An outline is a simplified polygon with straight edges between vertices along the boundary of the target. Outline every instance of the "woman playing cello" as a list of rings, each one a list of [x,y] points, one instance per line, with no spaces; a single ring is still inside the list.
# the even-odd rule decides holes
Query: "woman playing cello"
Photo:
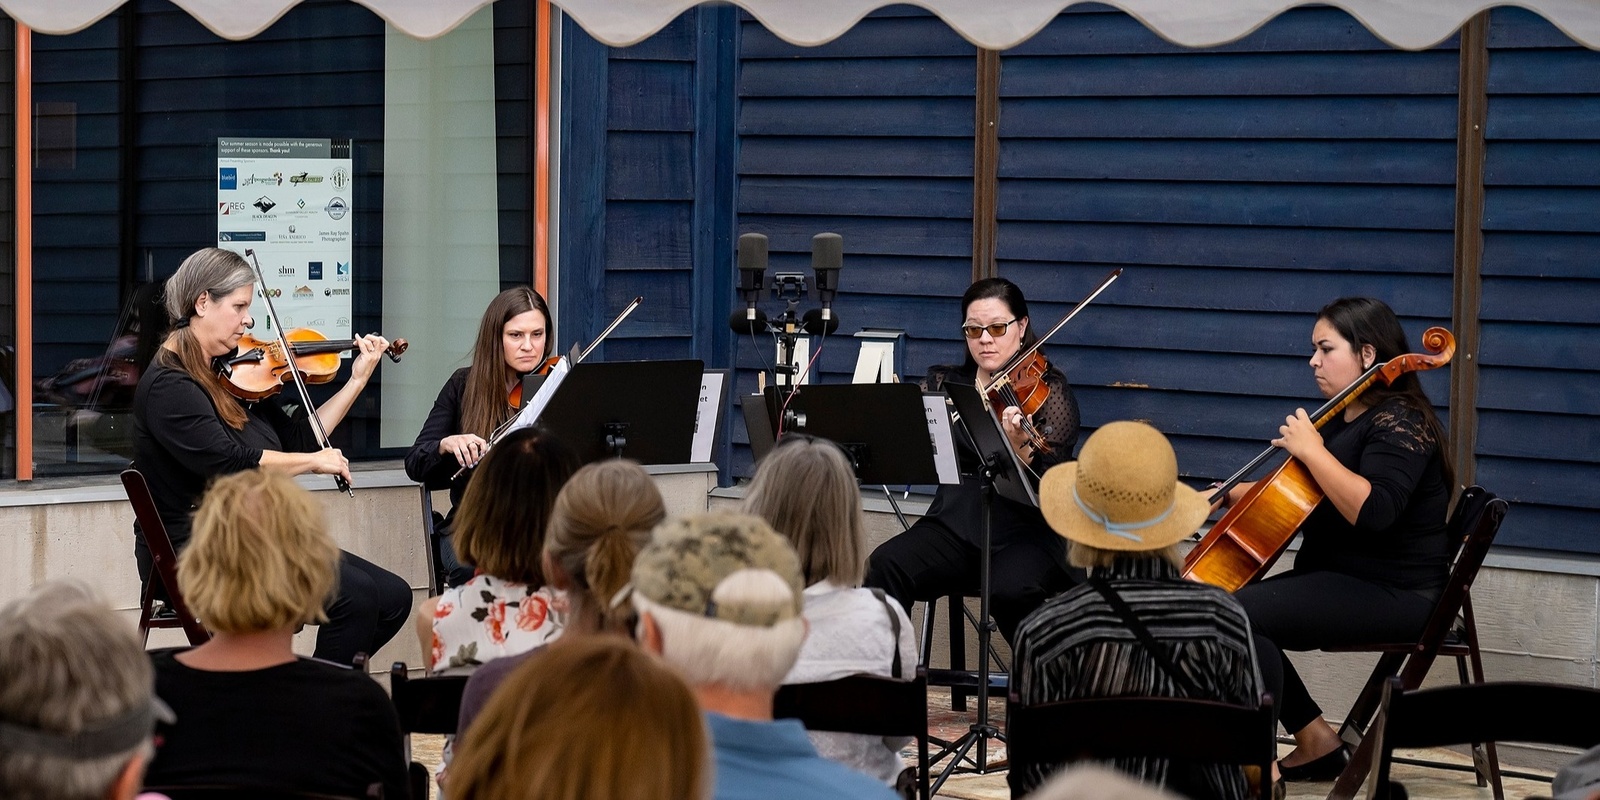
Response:
[[[503,291],[490,302],[481,319],[469,366],[456,370],[441,389],[431,411],[405,460],[407,475],[433,491],[449,487],[452,510],[436,528],[441,537],[448,536],[471,472],[458,475],[463,468],[475,466],[484,454],[496,429],[518,410],[509,400],[513,392],[520,394],[520,382],[525,375],[539,368],[547,360],[553,341],[550,311],[543,297],[525,285]],[[473,576],[473,568],[460,564],[447,538],[440,538],[438,562],[450,586],[461,585]]]
[[[213,361],[234,353],[244,332],[254,324],[250,311],[256,280],[250,264],[235,252],[206,247],[189,256],[165,285],[165,305],[175,324],[140,381],[134,398],[135,464],[144,475],[173,545],[180,549],[189,539],[190,517],[210,479],[259,466],[291,474],[318,473],[350,478],[348,462],[338,449],[319,447],[305,413],[292,418],[274,396],[250,403],[240,402],[225,389]],[[338,663],[349,664],[357,652],[374,653],[403,626],[412,604],[408,582],[354,555],[343,552],[339,568],[339,592],[327,609],[329,620],[319,631],[315,657]],[[359,350],[346,385],[314,411],[327,431],[338,425],[367,383],[389,342],[374,334],[354,341]],[[142,531],[137,528],[135,550],[142,578],[148,576],[152,560]]]
[[[1301,527],[1303,541],[1292,570],[1244,587],[1235,594],[1250,616],[1264,680],[1279,704],[1281,724],[1295,737],[1297,748],[1277,763],[1284,781],[1332,780],[1349,758],[1337,733],[1322,719],[1321,712],[1284,653],[1375,641],[1403,641],[1415,636],[1427,620],[1442,589],[1454,549],[1446,534],[1445,522],[1454,479],[1443,429],[1416,375],[1408,372],[1388,386],[1376,384],[1318,430],[1302,408],[1286,419],[1274,444],[1302,463],[1326,495]],[[1375,363],[1391,360],[1407,352],[1406,336],[1391,308],[1370,298],[1342,298],[1321,309],[1313,328],[1310,366],[1323,396],[1336,396]],[[1250,486],[1232,488],[1224,502],[1238,501]]]
[[[979,588],[979,549],[983,522],[981,488],[976,478],[965,478],[959,486],[940,486],[925,516],[903,533],[878,547],[870,557],[865,586],[884,589],[910,610],[913,603],[956,593],[976,595]],[[1049,528],[1038,510],[997,496],[991,502],[993,617],[1008,642],[1022,619],[1050,597],[1074,585],[1065,569],[1064,541]],[[1038,340],[1029,324],[1027,302],[1018,286],[1000,277],[973,283],[962,297],[962,330],[967,342],[966,358],[960,366],[933,366],[922,383],[924,391],[940,391],[947,382],[983,386],[1017,353]],[[1028,419],[1018,407],[1005,407],[999,414],[1001,425],[1020,459],[1039,475],[1057,463],[1069,460],[1078,434],[1078,408],[1063,373],[1051,366],[1043,373],[1042,382],[1050,391],[1045,401]],[[964,473],[974,472],[977,456],[956,436]],[[1049,453],[1033,447],[1023,423],[1029,421],[1048,444]]]

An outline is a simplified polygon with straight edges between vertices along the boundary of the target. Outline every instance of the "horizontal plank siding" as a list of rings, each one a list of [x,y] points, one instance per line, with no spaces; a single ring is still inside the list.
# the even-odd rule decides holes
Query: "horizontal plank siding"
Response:
[[[1477,444],[1479,483],[1513,501],[1498,542],[1521,547],[1600,553],[1593,531],[1600,521],[1600,393],[1600,275],[1593,257],[1600,247],[1600,54],[1579,47],[1537,15],[1508,8],[1495,10],[1491,18],[1485,182],[1481,371]]]
[[[959,359],[961,348],[944,343],[959,321],[956,300],[971,282],[973,137],[976,49],[934,16],[904,5],[872,13],[839,39],[817,48],[798,48],[778,40],[746,14],[741,16],[738,134],[737,230],[767,234],[770,240],[769,281],[774,271],[802,271],[810,282],[811,236],[826,231],[842,235],[845,255],[835,312],[842,322],[838,335],[812,339],[812,382],[849,382],[860,347],[850,333],[868,326],[906,329],[909,337],[904,362],[914,381],[930,365]],[[771,369],[776,349],[770,337],[740,336],[734,349],[735,385],[740,392],[755,391],[755,373]],[[742,477],[751,474],[741,414],[730,415],[734,443],[733,474]],[[760,307],[774,317],[785,307],[769,299]],[[816,299],[803,299],[798,312],[817,307]]]
[[[1035,327],[1051,322],[1116,266],[1124,276],[1046,347],[1074,387],[1087,429],[1118,419],[1145,420],[1171,435],[1183,475],[1197,482],[1225,477],[1263,448],[1287,413],[1322,404],[1309,374],[1310,332],[1316,310],[1340,295],[1372,295],[1392,304],[1413,342],[1428,325],[1449,324],[1453,287],[1453,227],[1458,58],[1454,39],[1423,53],[1394,52],[1337,8],[1291,9],[1235,44],[1201,51],[1177,49],[1122,12],[1086,8],[1063,14],[1032,40],[1002,56],[998,270],[1028,292]],[[1422,378],[1437,403],[1448,400],[1448,372]]]

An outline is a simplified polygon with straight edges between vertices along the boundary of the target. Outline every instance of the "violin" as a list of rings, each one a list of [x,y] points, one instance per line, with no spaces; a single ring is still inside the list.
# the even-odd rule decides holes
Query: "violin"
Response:
[[[1269,570],[1325,495],[1302,462],[1292,456],[1267,477],[1260,480],[1217,522],[1186,557],[1181,576],[1235,591]],[[1408,372],[1432,369],[1449,363],[1455,349],[1455,340],[1447,329],[1436,327],[1425,330],[1422,339],[1426,354],[1406,354],[1373,366],[1309,417],[1318,429],[1357,400],[1363,392],[1381,380],[1387,385]],[[1274,454],[1277,446],[1270,447],[1223,483],[1210,499],[1213,503]]]
[[[522,407],[523,392],[523,382],[518,379],[513,385],[508,394],[508,406],[515,411]],[[533,370],[528,374],[546,376],[561,360],[561,356],[552,356],[546,360],[538,367]]]
[[[1031,421],[1032,415],[1042,408],[1051,393],[1043,378],[1050,366],[1040,350],[1044,343],[1061,329],[1084,308],[1121,276],[1123,270],[1119,268],[1112,271],[1101,284],[1063,316],[1053,327],[1033,344],[1014,355],[981,390],[997,420],[1005,408],[1015,406],[1022,412],[1023,418],[1020,427],[1028,437],[1028,445],[1036,453],[1053,453],[1043,433]]]
[[[238,353],[222,360],[219,366],[219,375],[226,390],[236,397],[246,401],[255,401],[275,394],[294,379],[292,372],[298,372],[307,384],[320,384],[330,382],[339,370],[342,352],[359,350],[359,344],[353,339],[331,340],[313,329],[298,328],[283,331],[283,337],[292,351],[293,370],[279,340],[260,340],[246,333],[240,340]],[[395,339],[384,352],[396,363],[409,346],[405,339]]]

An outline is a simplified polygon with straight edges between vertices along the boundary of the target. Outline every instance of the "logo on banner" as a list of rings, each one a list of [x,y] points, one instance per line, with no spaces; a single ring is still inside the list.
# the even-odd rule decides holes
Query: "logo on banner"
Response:
[[[348,288],[328,288],[324,290],[324,296],[348,296],[351,290]]]
[[[302,198],[296,200],[296,207],[303,210],[305,208],[306,204],[305,200]]]
[[[280,266],[278,270],[278,275],[281,276],[293,277],[297,275],[297,271],[294,267],[288,266]]]
[[[350,317],[338,317],[336,320],[336,326],[342,328],[346,328],[350,326]]]
[[[339,220],[343,218],[349,210],[344,200],[338,197],[334,197],[328,203],[325,209],[331,218],[335,220]]]
[[[232,190],[238,188],[237,168],[229,167],[219,168],[219,189],[224,190]]]
[[[290,176],[289,180],[292,185],[321,183],[323,180],[323,176],[310,176],[306,171],[299,174]]]
[[[314,262],[308,262],[308,276],[310,280],[321,280],[323,271],[323,262],[316,261]]]
[[[256,208],[263,214],[267,213],[276,206],[276,203],[266,196],[262,196],[252,204]]]
[[[245,203],[239,202],[219,202],[219,215],[229,215],[236,212],[243,212],[249,207]]]
[[[349,281],[351,276],[350,267],[350,262],[336,262],[336,281]]]
[[[258,177],[253,174],[242,182],[242,186],[247,186],[260,184],[275,185],[281,185],[283,180],[282,173],[274,173],[267,177]]]
[[[294,289],[292,297],[296,299],[304,299],[314,297],[314,293],[309,286],[302,285]]]
[[[337,190],[343,191],[349,183],[349,174],[344,168],[335,168],[331,173],[329,177],[329,183]]]
[[[265,231],[224,231],[218,233],[218,238],[220,242],[266,242]]]

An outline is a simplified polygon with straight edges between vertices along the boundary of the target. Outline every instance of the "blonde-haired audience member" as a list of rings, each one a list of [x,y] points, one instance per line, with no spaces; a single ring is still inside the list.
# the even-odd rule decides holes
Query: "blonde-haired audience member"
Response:
[[[455,518],[454,544],[460,559],[477,567],[477,574],[467,581],[419,604],[414,616],[430,673],[468,672],[494,659],[524,653],[559,636],[565,624],[556,590],[547,583],[542,564],[544,535],[551,508],[559,491],[579,465],[576,455],[547,430],[526,427],[502,438],[478,464]]]
[[[1104,766],[1092,764],[1086,764],[1068,768],[1055,776],[1028,796],[1029,800],[1179,800],[1179,796],[1142,783],[1122,773]]]
[[[556,642],[513,672],[492,698],[475,726],[461,736],[451,771],[450,792],[453,800],[590,800],[598,797],[637,800],[697,800],[708,797],[712,780],[705,727],[690,689],[674,672],[621,636],[582,636]]]
[[[785,684],[817,683],[860,673],[908,679],[916,672],[918,655],[914,631],[902,606],[879,591],[861,588],[866,562],[865,526],[858,484],[844,452],[830,440],[790,434],[761,461],[743,503],[743,511],[763,518],[796,548],[805,585],[803,615],[809,629],[797,661],[784,680]],[[893,785],[905,768],[898,751],[911,740],[838,733],[812,732],[808,734],[819,753]]]
[[[152,754],[151,735],[156,719],[171,716],[153,697],[150,664],[135,634],[86,583],[57,579],[0,608],[0,797],[12,800],[127,800],[137,794],[145,766]]]
[[[562,488],[551,511],[544,544],[544,571],[549,583],[563,594],[567,608],[567,637],[602,632],[629,635],[630,607],[612,608],[609,601],[627,585],[636,554],[649,540],[651,530],[666,517],[664,502],[651,476],[634,461],[616,459],[589,464],[578,470]],[[536,649],[517,656],[490,661],[473,673],[464,693],[457,730],[467,730],[497,686],[523,662],[541,651]]]
[[[879,781],[818,755],[798,720],[773,718],[774,694],[796,662],[807,627],[801,615],[804,588],[799,562],[791,545],[758,516],[724,513],[693,515],[661,524],[633,564],[631,601],[639,614],[638,635],[645,649],[660,656],[686,679],[708,721],[716,757],[716,799],[721,800],[851,800],[889,800],[896,796]]]
[[[204,496],[194,520],[192,538],[178,563],[179,584],[190,606],[214,637],[202,646],[152,651],[157,693],[172,707],[178,721],[161,729],[162,743],[147,773],[149,785],[234,785],[299,790],[360,797],[378,783],[387,797],[406,797],[406,765],[398,722],[386,693],[369,676],[345,667],[295,656],[290,645],[298,627],[324,619],[323,605],[334,590],[339,551],[326,530],[322,508],[308,492],[280,472],[256,469],[218,479]]]

